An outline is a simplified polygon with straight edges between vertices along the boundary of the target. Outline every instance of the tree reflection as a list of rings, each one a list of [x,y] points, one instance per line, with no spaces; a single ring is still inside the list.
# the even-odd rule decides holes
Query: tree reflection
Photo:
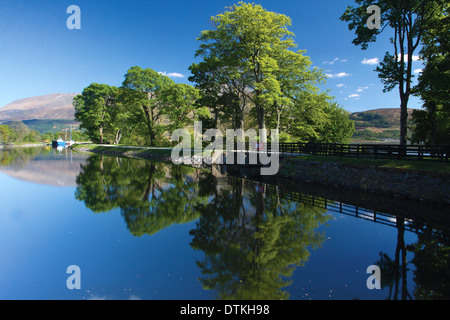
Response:
[[[18,147],[14,148],[10,148],[0,149],[0,167],[11,167],[15,169],[19,169],[25,167],[27,163],[40,154],[49,153],[50,151],[45,149],[41,147]]]
[[[448,237],[440,235],[434,233],[434,228],[427,227],[419,233],[417,242],[407,246],[404,239],[405,227],[405,221],[402,217],[397,220],[397,228],[398,232],[396,250],[392,260],[387,253],[380,252],[380,258],[376,264],[381,267],[382,281],[382,287],[389,287],[388,300],[405,300],[409,299],[426,300],[448,300],[450,297],[450,289],[448,284],[450,283],[450,249]],[[408,266],[410,263],[414,265],[413,271],[415,287],[413,294],[410,293],[407,286],[408,272],[412,266]],[[407,259],[408,252],[413,253],[413,257],[409,263]]]
[[[324,239],[324,235],[316,231],[317,227],[326,222],[329,217],[324,209],[280,199],[279,195],[272,195],[246,190],[243,185],[244,181],[238,181],[228,186],[217,186],[212,190],[213,198],[209,203],[197,206],[201,216],[195,229],[190,232],[193,236],[192,247],[205,253],[204,259],[197,262],[204,277],[200,279],[205,289],[216,290],[220,299],[259,300],[289,299],[289,294],[281,289],[290,285],[289,279],[297,266],[303,265],[309,258],[309,248],[318,248]]]
[[[198,181],[203,173],[192,168],[142,160],[93,155],[87,160],[87,164],[82,166],[81,171],[77,178],[77,188],[75,194],[76,199],[84,202],[87,208],[96,213],[109,211],[119,207],[129,230],[133,235],[140,236],[147,234],[151,235],[175,223],[184,223],[198,218],[198,214],[194,208],[196,204],[207,200],[198,196]]]

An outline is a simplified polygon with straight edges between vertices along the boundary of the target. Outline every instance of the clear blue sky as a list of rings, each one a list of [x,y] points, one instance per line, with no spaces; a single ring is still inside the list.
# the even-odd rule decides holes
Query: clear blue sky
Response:
[[[207,0],[168,0],[162,1],[146,0],[0,0],[0,107],[17,99],[52,93],[77,93],[93,82],[120,86],[124,75],[130,67],[135,65],[167,73],[177,82],[188,83],[189,67],[195,60],[194,54],[200,43],[196,40],[202,30],[211,29],[210,18],[239,1]],[[376,65],[362,62],[382,60],[385,52],[391,50],[388,33],[365,51],[351,44],[354,35],[339,18],[348,5],[354,5],[353,0],[262,0],[257,2],[268,10],[284,14],[291,17],[293,24],[290,30],[295,33],[298,49],[304,49],[314,64],[332,76],[323,89],[329,89],[337,102],[350,112],[379,108],[399,107],[400,103],[397,90],[383,95],[381,82],[374,71]],[[73,4],[81,8],[81,30],[69,30],[65,24],[70,15],[66,13],[67,7]],[[420,107],[420,101],[413,97],[409,107]],[[421,62],[413,62],[415,70],[422,68]]]

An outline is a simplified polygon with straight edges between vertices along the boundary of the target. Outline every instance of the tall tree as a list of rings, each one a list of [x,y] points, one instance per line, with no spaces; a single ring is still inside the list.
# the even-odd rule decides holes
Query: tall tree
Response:
[[[426,22],[440,4],[444,2],[443,0],[355,0],[357,7],[348,7],[340,19],[347,22],[350,30],[355,30],[356,37],[353,41],[354,44],[360,46],[365,51],[371,42],[375,42],[380,34],[387,29],[392,31],[391,43],[393,46],[393,52],[386,52],[384,59],[376,69],[383,84],[385,92],[391,91],[398,86],[400,101],[401,114],[400,121],[400,144],[404,147],[407,143],[407,132],[408,104],[412,89],[413,68],[412,65],[414,53],[416,53],[422,39],[426,26]],[[381,24],[380,29],[368,29],[367,24],[368,17],[367,8],[372,5],[377,5],[381,11]]]
[[[244,98],[251,102],[255,108],[258,127],[266,130],[267,113],[274,108],[288,103],[287,98],[283,95],[279,77],[283,74],[282,67],[292,65],[304,70],[306,65],[301,52],[293,52],[289,50],[296,46],[292,38],[293,34],[287,29],[291,24],[291,19],[285,15],[267,11],[262,6],[240,2],[223,13],[211,18],[214,28],[202,32],[198,40],[202,42],[195,56],[201,56],[210,66],[215,62],[214,74],[218,75],[217,79],[227,79],[214,88],[223,90],[232,89],[234,94],[241,100]],[[288,61],[283,61],[282,57],[289,57]]]
[[[420,52],[421,56],[424,61],[425,66],[418,79],[418,83],[414,88],[414,93],[424,101],[424,105],[425,110],[416,110],[413,112],[412,127],[413,132],[412,137],[413,143],[426,143],[431,145],[440,144],[448,144],[450,140],[450,34],[450,19],[449,14],[450,4],[446,3],[435,11],[433,15],[427,21],[426,30],[423,37],[423,46]]]
[[[86,129],[91,139],[96,142],[104,143],[105,134],[111,123],[111,115],[117,102],[118,87],[116,87],[105,84],[92,83],[83,90],[82,94],[75,97],[73,101],[75,109],[75,118],[82,123],[80,127]]]
[[[164,88],[174,84],[172,80],[166,76],[159,73],[149,68],[143,69],[137,66],[135,66],[130,68],[126,74],[123,83],[124,88],[132,90],[134,101],[139,104],[144,113],[150,142],[150,145],[154,145],[156,141],[157,127],[162,117],[162,111],[159,98]]]

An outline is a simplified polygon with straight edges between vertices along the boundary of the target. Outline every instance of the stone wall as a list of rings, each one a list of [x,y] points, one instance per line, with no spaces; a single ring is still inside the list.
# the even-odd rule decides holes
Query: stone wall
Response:
[[[421,171],[354,165],[305,161],[291,159],[285,162],[279,173],[280,177],[287,177],[300,183],[303,181],[317,183],[329,186],[340,187],[409,198],[428,201],[441,204],[450,204],[450,174],[427,171]]]

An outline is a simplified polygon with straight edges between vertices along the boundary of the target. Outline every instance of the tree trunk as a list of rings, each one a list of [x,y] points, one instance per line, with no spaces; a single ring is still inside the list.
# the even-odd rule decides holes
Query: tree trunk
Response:
[[[103,127],[100,127],[99,130],[100,140],[100,144],[103,144],[103,138],[104,140],[103,135]]]
[[[117,130],[115,137],[114,144],[116,144],[114,145],[119,144],[120,140],[121,140],[122,134],[121,130],[119,130],[121,129]]]
[[[429,116],[430,130],[429,145],[433,146],[436,145],[436,130],[437,132],[436,123],[436,105],[434,101],[431,101],[428,108]]]
[[[146,120],[149,133],[150,142],[150,146],[152,146],[154,141],[153,125],[151,116],[150,111],[148,106],[144,105],[142,107],[146,117]]]
[[[405,95],[401,97],[401,105],[400,126],[400,146],[405,147],[407,144],[407,130],[408,110],[407,108],[408,104],[408,96]]]
[[[259,129],[266,129],[265,120],[265,112],[264,107],[258,104],[256,104],[257,116],[257,118]]]

